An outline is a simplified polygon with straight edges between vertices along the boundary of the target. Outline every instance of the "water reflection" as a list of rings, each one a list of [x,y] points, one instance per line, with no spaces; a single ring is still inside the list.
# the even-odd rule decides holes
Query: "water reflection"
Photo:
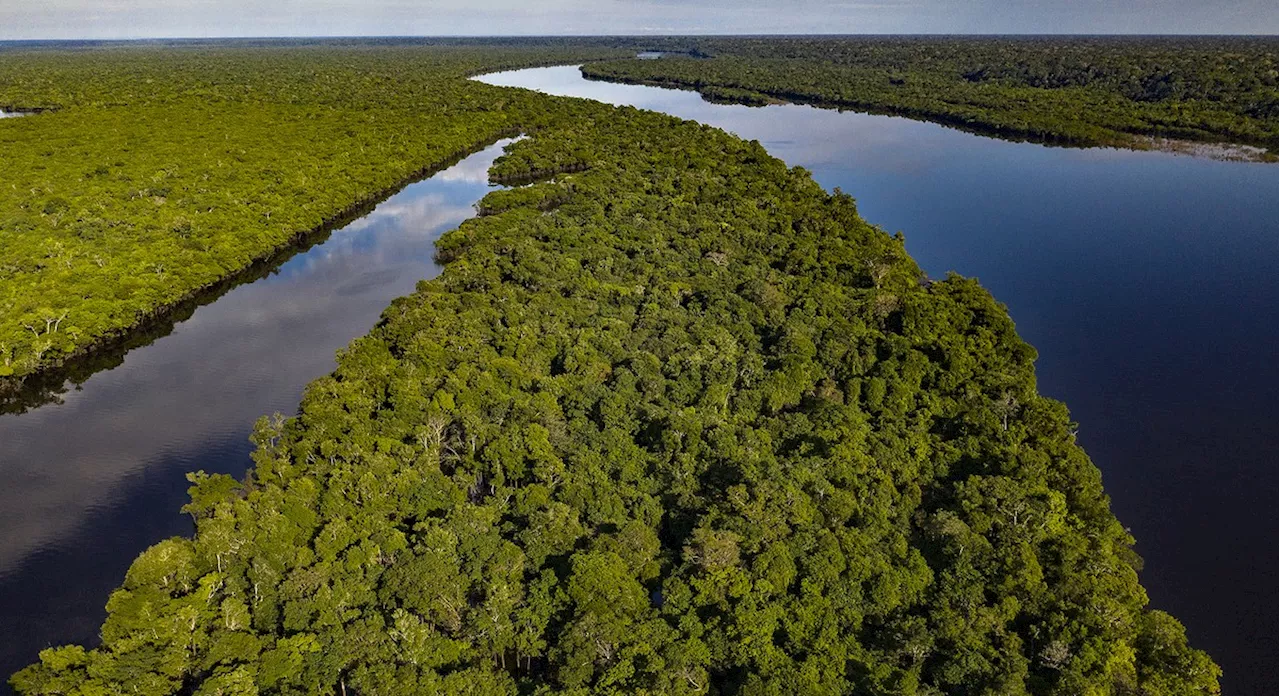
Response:
[[[1042,392],[1065,401],[1080,424],[1080,440],[1102,471],[1118,517],[1132,528],[1147,564],[1142,577],[1155,606],[1169,610],[1186,623],[1193,643],[1209,651],[1225,669],[1224,692],[1263,693],[1275,691],[1277,636],[1270,618],[1277,610],[1277,297],[1277,168],[1271,164],[1223,162],[1158,152],[1061,148],[1000,141],[908,119],[789,105],[754,108],[710,104],[693,92],[585,80],[574,67],[495,73],[482,81],[657,110],[714,125],[759,142],[790,164],[807,167],[824,186],[853,193],[865,218],[892,231],[903,230],[911,253],[932,277],[953,270],[977,278],[1008,306],[1022,336],[1039,349],[1038,375]]]
[[[201,469],[241,475],[248,463],[248,434],[257,416],[275,411],[293,413],[305,383],[333,369],[335,351],[371,328],[392,299],[412,292],[417,281],[438,274],[433,257],[436,238],[475,213],[472,206],[489,189],[486,172],[507,141],[500,142],[425,181],[410,186],[257,282],[237,287],[174,327],[171,334],[125,355],[121,367],[93,375],[81,387],[64,393],[61,404],[44,406],[20,415],[0,415],[0,473],[6,481],[0,492],[0,621],[6,630],[0,650],[0,671],[4,676],[33,659],[39,649],[51,643],[95,640],[109,590],[119,584],[130,560],[145,547],[168,535],[190,533],[190,523],[177,511],[185,501],[185,472]]]

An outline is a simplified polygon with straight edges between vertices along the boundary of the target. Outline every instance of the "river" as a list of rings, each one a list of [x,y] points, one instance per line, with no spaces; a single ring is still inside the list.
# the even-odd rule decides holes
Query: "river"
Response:
[[[903,118],[785,105],[754,107],[710,104],[694,92],[585,80],[574,66],[493,73],[481,81],[656,110],[706,123],[761,142],[773,155],[810,170],[822,185],[852,193],[864,218],[890,231],[903,231],[912,256],[934,278],[951,271],[976,277],[1008,307],[1022,337],[1039,350],[1038,379],[1041,392],[1065,402],[1080,425],[1079,440],[1101,470],[1117,516],[1132,530],[1146,564],[1141,576],[1154,606],[1169,611],[1186,624],[1192,644],[1208,651],[1224,669],[1224,694],[1274,693],[1276,684],[1277,544],[1277,165],[1225,162],[1159,152],[1059,148],[997,140]]]
[[[192,533],[191,521],[178,511],[186,501],[186,472],[200,470],[242,476],[250,463],[248,438],[257,417],[274,412],[294,414],[306,383],[335,369],[335,352],[371,329],[392,299],[411,293],[419,280],[437,275],[433,246],[438,237],[474,214],[473,204],[489,190],[487,170],[509,140],[503,140],[398,193],[257,281],[239,286],[197,310],[169,334],[127,353],[118,367],[97,373],[62,396],[62,404],[41,406],[19,415],[0,415],[1,470],[5,483],[0,492],[0,691],[7,691],[7,675],[34,660],[41,648],[71,642],[96,643],[107,597],[136,555],[162,538]]]

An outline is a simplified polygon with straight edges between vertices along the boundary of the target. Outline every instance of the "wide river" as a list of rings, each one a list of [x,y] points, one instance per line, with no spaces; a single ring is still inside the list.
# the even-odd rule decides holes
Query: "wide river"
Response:
[[[1038,348],[1040,389],[1070,405],[1084,445],[1100,467],[1119,518],[1132,528],[1147,563],[1142,576],[1154,604],[1182,618],[1195,645],[1205,648],[1224,666],[1227,693],[1274,693],[1276,672],[1277,490],[1277,166],[1219,162],[1158,153],[1061,149],[993,140],[910,120],[788,105],[757,108],[708,104],[691,92],[585,81],[574,67],[495,73],[482,81],[659,110],[721,127],[763,143],[772,153],[857,197],[864,218],[907,237],[908,249],[931,276],[953,271],[977,277],[1009,307],[1023,337]],[[189,533],[184,473],[198,469],[241,475],[249,462],[248,434],[258,415],[295,411],[303,385],[333,368],[333,352],[373,326],[384,306],[438,271],[431,258],[435,239],[473,213],[472,204],[488,190],[485,170],[502,149],[497,144],[401,192],[262,279],[230,291],[148,346],[131,350],[116,368],[98,373],[53,404],[0,419],[0,680],[49,644],[94,641],[107,596],[138,551],[167,536]]]
[[[1117,516],[1134,534],[1146,565],[1141,577],[1155,607],[1168,610],[1186,624],[1192,644],[1208,651],[1224,668],[1224,694],[1275,694],[1277,642],[1277,298],[1278,169],[1275,164],[1223,162],[1155,152],[1057,148],[1001,141],[909,119],[786,105],[759,108],[709,104],[694,92],[588,81],[573,66],[494,73],[481,81],[655,110],[713,125],[762,143],[773,155],[810,170],[822,185],[853,194],[864,218],[890,231],[903,231],[912,257],[934,278],[952,271],[977,278],[1008,308],[1021,336],[1039,350],[1037,373],[1041,392],[1065,402],[1080,425],[1079,440],[1101,470]]]

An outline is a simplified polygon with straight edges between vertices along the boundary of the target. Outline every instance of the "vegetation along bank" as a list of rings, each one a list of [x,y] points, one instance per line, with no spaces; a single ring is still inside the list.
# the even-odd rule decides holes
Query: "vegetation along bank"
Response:
[[[20,391],[20,380],[114,341],[231,276],[409,182],[505,134],[542,123],[547,102],[525,93],[498,90],[463,78],[478,71],[628,54],[582,42],[569,49],[551,41],[513,46],[381,44],[327,45],[179,44],[0,51],[0,102],[45,111],[0,123],[0,160],[5,163],[4,185],[0,186],[0,396]]]
[[[1221,152],[1230,157],[1274,160],[1277,150],[1277,54],[1275,37],[865,37],[713,38],[666,38],[649,42],[671,52],[656,60],[623,59],[586,64],[582,72],[589,78],[696,89],[710,100],[759,105],[781,99],[832,107],[890,113],[928,120],[998,137],[1068,145],[1158,148],[1203,152],[1178,141],[1236,145]]]

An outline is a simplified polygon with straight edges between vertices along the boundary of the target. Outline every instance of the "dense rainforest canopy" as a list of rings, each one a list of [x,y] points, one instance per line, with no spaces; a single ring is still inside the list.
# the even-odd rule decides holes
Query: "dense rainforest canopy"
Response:
[[[138,129],[100,103],[88,78],[74,94],[86,104],[29,119],[0,138],[40,170],[16,174],[40,193],[3,193],[6,236],[73,255],[39,258],[65,282],[15,270],[0,283],[10,303],[29,297],[13,283],[40,283],[33,317],[112,303],[76,284],[83,254],[111,254],[99,268],[165,264],[165,269],[111,278],[137,291],[199,259],[224,266],[429,162],[515,128],[530,133],[493,166],[492,179],[534,183],[488,194],[477,217],[439,242],[443,274],[390,306],[375,329],[341,353],[337,370],[309,386],[297,416],[260,421],[253,469],[244,479],[192,474],[193,538],[166,539],[140,555],[110,600],[100,647],[53,647],[11,681],[21,694],[942,694],[1217,694],[1218,669],[1169,615],[1147,608],[1131,538],[1110,511],[1099,473],[1079,447],[1065,406],[1037,394],[1031,348],[1019,339],[1005,309],[972,279],[927,280],[896,238],[861,220],[849,195],[827,193],[802,169],[789,169],[755,142],[655,113],[469,84],[455,78],[483,61],[356,53],[156,57],[157,69],[135,62]],[[242,77],[191,85],[201,98],[173,97],[167,71],[188,60]],[[58,236],[106,213],[137,227]],[[65,119],[70,145],[41,130],[45,118]],[[224,227],[248,212],[261,218],[254,228]],[[313,70],[311,89],[296,89],[292,74]],[[167,215],[182,200],[189,227]],[[53,302],[90,295],[98,305]],[[263,92],[263,118],[248,100]],[[92,144],[93,122],[109,144]]]
[[[90,47],[75,51],[26,48],[0,52],[0,106],[45,110],[36,116],[0,122],[0,162],[4,163],[4,185],[0,187],[0,383],[54,365],[221,280],[351,210],[509,131],[536,126],[546,102],[525,93],[498,89],[461,78],[481,70],[630,54],[580,41],[569,49],[548,41],[515,47],[446,45],[264,46],[194,44]]]
[[[710,99],[756,104],[779,98],[831,106],[887,112],[937,121],[1000,137],[1083,145],[1152,146],[1143,136],[1241,144],[1261,148],[1274,157],[1277,145],[1277,53],[1275,37],[797,37],[665,39],[651,42],[652,47],[684,54],[657,60],[617,60],[584,65],[583,73],[592,78],[661,84],[698,90]]]

